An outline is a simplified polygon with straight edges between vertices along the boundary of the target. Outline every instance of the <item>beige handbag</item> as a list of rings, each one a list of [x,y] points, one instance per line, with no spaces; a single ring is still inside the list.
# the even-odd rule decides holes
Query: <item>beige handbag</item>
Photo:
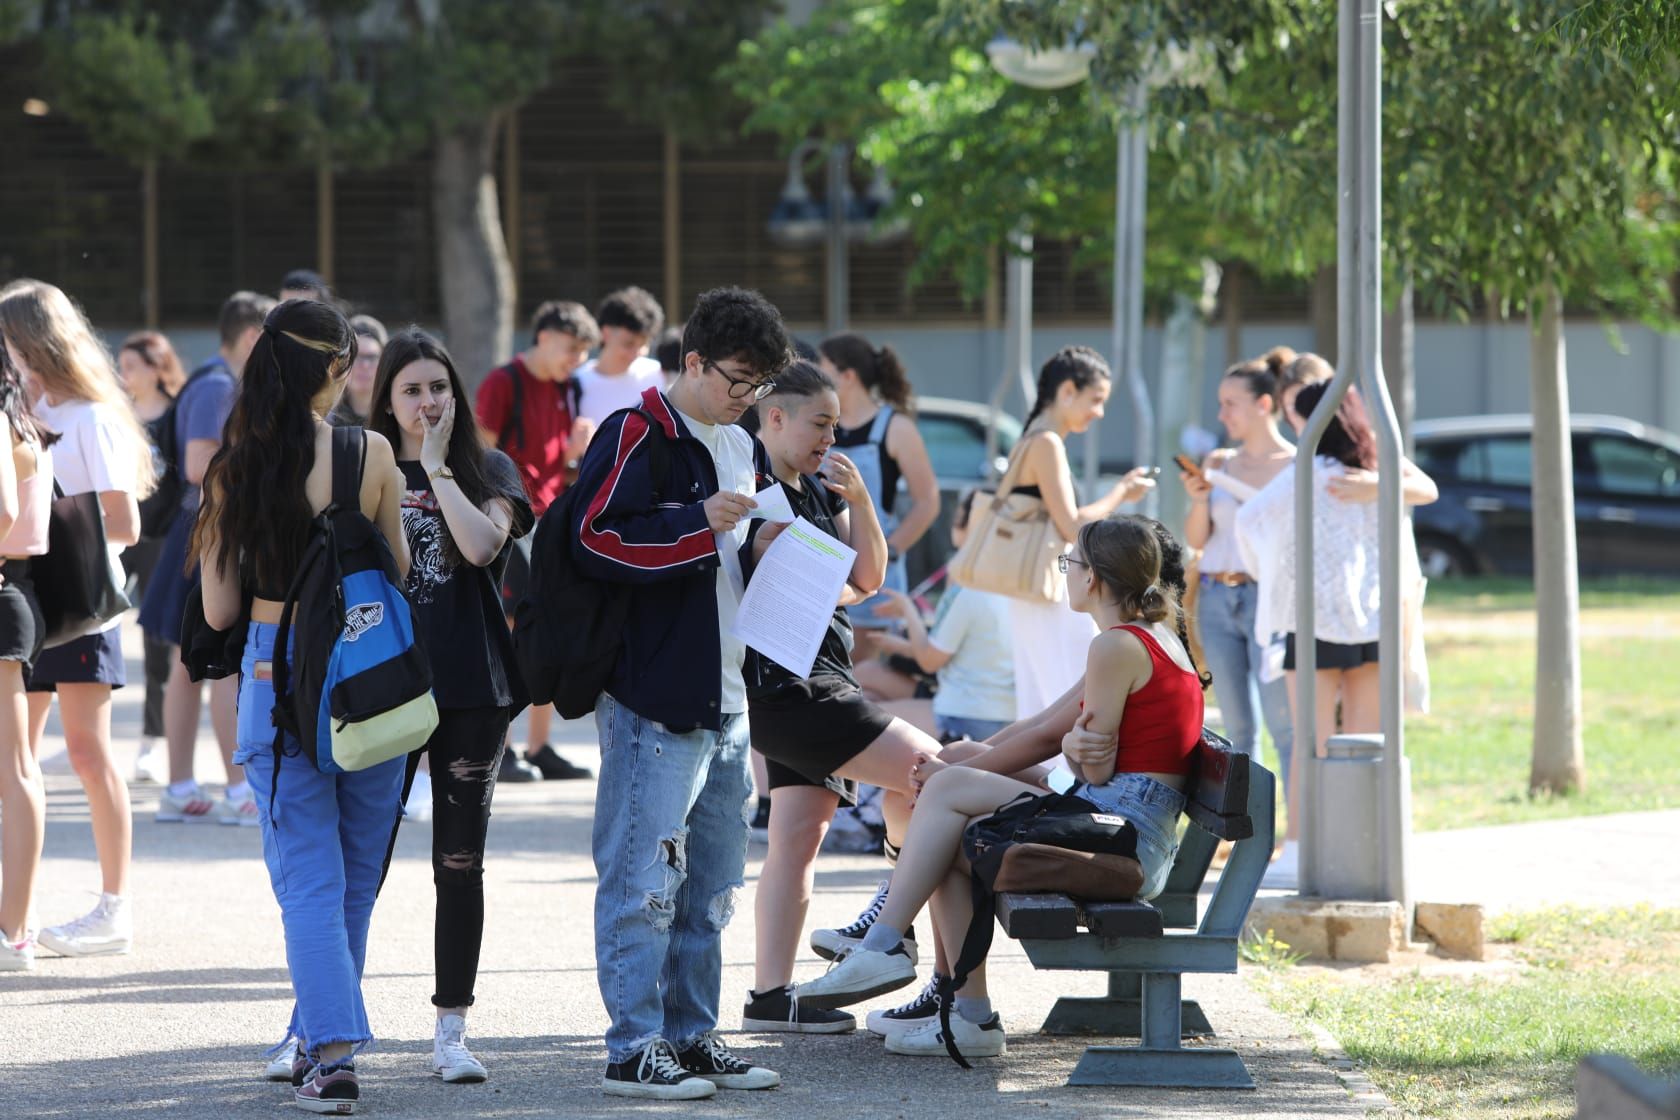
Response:
[[[960,586],[1029,601],[1059,603],[1065,599],[1065,576],[1059,571],[1058,559],[1067,549],[1041,497],[1013,493],[1013,480],[1020,466],[1019,447],[994,496],[984,503],[977,499],[973,507],[964,544],[947,564],[950,579]]]

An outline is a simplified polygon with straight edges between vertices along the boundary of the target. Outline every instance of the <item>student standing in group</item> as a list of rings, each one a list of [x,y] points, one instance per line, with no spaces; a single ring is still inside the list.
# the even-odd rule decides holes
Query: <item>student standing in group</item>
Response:
[[[379,320],[364,314],[351,316],[349,321],[357,337],[358,349],[343,395],[328,417],[329,423],[338,426],[363,426],[368,424],[373,411],[374,389],[381,355],[388,339],[388,331]]]
[[[432,337],[413,327],[396,335],[385,348],[375,391],[376,410],[369,427],[393,443],[406,486],[401,515],[412,563],[405,591],[414,605],[432,669],[440,725],[424,747],[408,756],[404,800],[423,755],[431,765],[432,861],[436,893],[435,956],[437,1023],[431,1068],[447,1082],[482,1081],[488,1074],[465,1044],[466,1015],[473,1002],[484,920],[483,858],[492,797],[509,721],[527,701],[500,603],[499,587],[513,541],[529,532],[534,518],[516,467],[505,453],[484,447],[472,424],[469,398],[447,351]]]
[[[651,343],[659,334],[665,317],[657,300],[642,288],[632,286],[612,292],[603,299],[594,314],[600,329],[600,354],[577,369],[576,380],[582,394],[578,415],[598,428],[613,412],[637,405],[648,387],[664,387],[665,377],[659,361],[648,356]]]
[[[400,798],[405,761],[397,757],[362,770],[325,774],[293,739],[277,754],[271,714],[274,703],[273,660],[289,654],[275,645],[284,602],[311,539],[310,522],[331,502],[333,427],[324,419],[342,393],[357,346],[347,319],[326,303],[292,299],[271,311],[249,356],[226,428],[227,440],[209,466],[191,552],[202,561],[204,621],[217,631],[233,628],[248,605],[250,619],[239,680],[237,760],[266,794],[258,800],[265,858],[284,927],[287,959],[296,1001],[290,1034],[300,1040],[296,1102],[313,1112],[350,1113],[360,1097],[353,1053],[372,1038],[360,986],[370,917]],[[388,541],[399,575],[406,577],[410,563],[399,511],[405,484],[388,440],[368,431],[359,488],[360,508]]]
[[[742,814],[750,793],[744,647],[730,632],[739,605],[729,563],[744,542],[758,480],[770,472],[763,450],[736,422],[788,363],[789,342],[778,311],[757,293],[728,287],[702,293],[685,327],[683,372],[667,394],[654,385],[639,402],[653,421],[628,411],[604,423],[580,467],[572,533],[574,561],[593,579],[632,585],[622,648],[594,712],[603,757],[592,843],[598,879],[595,910],[597,977],[609,1018],[604,1093],[675,1100],[712,1096],[718,1087],[750,1089],[772,1087],[780,1077],[736,1058],[715,1032],[722,971],[721,937],[743,878],[748,829]],[[665,478],[651,473],[653,440],[667,440]]]
[[[103,511],[112,572],[120,572],[121,549],[139,539],[138,501],[155,487],[151,448],[118,379],[112,358],[80,310],[63,291],[47,283],[25,279],[0,288],[0,326],[11,361],[35,395],[34,412],[45,428],[59,435],[52,458],[55,481],[66,496],[95,492]],[[102,893],[94,908],[78,920],[41,930],[40,944],[65,956],[128,952],[132,943],[132,909],[127,892],[133,839],[128,787],[111,757],[111,691],[125,683],[120,619],[113,619],[101,630],[42,652],[26,676],[31,753],[37,758],[55,691],[70,759],[86,793],[102,878]]]
[[[914,420],[913,392],[902,362],[890,345],[877,348],[861,335],[846,332],[824,340],[819,346],[821,369],[838,385],[841,413],[834,446],[848,456],[862,473],[887,540],[889,559],[883,590],[908,591],[905,555],[936,521],[940,506],[939,486],[924,442]],[[847,609],[853,626],[860,633],[856,661],[875,656],[869,632],[893,627],[895,619],[876,613],[888,600],[880,594]],[[900,520],[896,506],[900,477],[907,484],[911,505]]]
[[[328,283],[318,272],[310,269],[293,269],[283,277],[278,295],[281,301],[293,299],[307,299],[336,305],[336,301]]]
[[[44,626],[30,573],[32,559],[47,552],[47,530],[53,491],[52,443],[58,438],[43,428],[30,410],[22,378],[8,356],[9,347],[0,340],[0,478],[0,878],[0,972],[33,969],[35,945],[29,923],[34,879],[39,867],[44,840],[45,808],[40,774],[29,740],[28,708],[23,680],[40,651]]]
[[[581,304],[551,300],[538,307],[531,320],[531,345],[505,365],[491,371],[479,387],[476,399],[476,421],[485,444],[505,452],[517,465],[534,513],[539,517],[564,491],[593,433],[593,425],[580,416],[577,370],[603,335],[595,320]],[[554,780],[591,778],[592,772],[563,758],[547,743],[553,707],[545,703],[529,707],[526,758],[523,763],[512,749],[502,754],[498,781],[527,782],[539,777]],[[501,588],[505,613],[511,622],[517,604],[525,595],[530,581],[531,533],[516,539]]]
[[[1103,415],[1111,390],[1110,370],[1101,355],[1089,347],[1073,346],[1057,351],[1039,371],[1035,402],[1027,417],[1024,436],[1012,454],[1019,465],[1011,493],[1041,498],[1055,530],[1069,546],[1077,539],[1081,525],[1107,518],[1123,503],[1138,501],[1155,485],[1141,465],[1117,481],[1105,495],[1081,507],[1078,503],[1066,447],[1069,435],[1084,432]],[[1083,674],[1085,652],[1095,632],[1091,615],[1070,609],[1065,601],[1049,603],[1010,599],[1018,712],[1027,713],[1045,709]]]
[[[126,337],[117,354],[119,372],[157,461],[164,428],[171,420],[170,407],[187,379],[180,361],[166,336],[154,331],[140,331]],[[138,783],[157,783],[165,780],[168,753],[156,750],[156,742],[164,737],[164,697],[171,666],[172,642],[142,627],[145,682],[142,731],[133,780]],[[164,540],[154,536],[131,545],[123,554],[123,564],[134,588],[131,599],[140,602],[153,577]],[[160,488],[140,503],[142,526],[172,519],[176,508],[163,508],[159,503],[177,503],[179,492]]]
[[[1287,687],[1281,668],[1281,650],[1272,669],[1265,668],[1266,650],[1255,637],[1256,575],[1244,562],[1236,535],[1237,513],[1245,499],[1228,487],[1209,480],[1206,472],[1215,470],[1257,493],[1294,460],[1294,447],[1280,435],[1276,375],[1296,356],[1293,351],[1281,346],[1258,358],[1228,368],[1218,390],[1219,420],[1236,446],[1215,451],[1205,458],[1199,473],[1180,473],[1191,500],[1185,524],[1185,541],[1202,552],[1196,614],[1204,654],[1218,684],[1215,689],[1224,728],[1235,749],[1260,761],[1260,715],[1271,735],[1283,786],[1287,790],[1293,735]]]
[[[139,621],[144,630],[178,648],[184,605],[198,576],[196,556],[190,554],[190,539],[200,500],[200,485],[209,463],[222,444],[223,429],[238,389],[238,379],[275,303],[271,297],[243,290],[227,298],[219,313],[220,348],[216,356],[194,371],[179,394],[174,412],[175,436],[183,485],[179,518],[166,533],[154,574],[141,606]],[[216,820],[228,825],[256,826],[256,799],[233,757],[235,746],[235,706],[239,683],[232,678],[210,682],[211,723],[223,758],[227,784],[222,800],[214,802],[194,778],[194,756],[200,720],[202,685],[191,680],[179,656],[171,656],[170,677],[165,689],[164,720],[169,752],[170,785],[160,797],[155,820],[164,823]]]

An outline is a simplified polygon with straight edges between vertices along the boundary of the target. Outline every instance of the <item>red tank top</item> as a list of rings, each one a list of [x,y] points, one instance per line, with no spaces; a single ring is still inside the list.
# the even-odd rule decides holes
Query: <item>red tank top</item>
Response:
[[[1204,699],[1198,675],[1179,667],[1145,627],[1129,624],[1112,628],[1129,630],[1141,641],[1150,658],[1152,670],[1148,683],[1127,697],[1119,730],[1115,772],[1149,772],[1180,775],[1190,772],[1190,755],[1200,740],[1204,714]]]

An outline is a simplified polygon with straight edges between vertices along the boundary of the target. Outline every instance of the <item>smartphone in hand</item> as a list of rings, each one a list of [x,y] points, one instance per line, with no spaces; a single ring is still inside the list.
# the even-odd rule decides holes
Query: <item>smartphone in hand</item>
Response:
[[[1201,467],[1186,455],[1181,453],[1174,456],[1174,460],[1181,470],[1195,478],[1201,479],[1205,476]]]

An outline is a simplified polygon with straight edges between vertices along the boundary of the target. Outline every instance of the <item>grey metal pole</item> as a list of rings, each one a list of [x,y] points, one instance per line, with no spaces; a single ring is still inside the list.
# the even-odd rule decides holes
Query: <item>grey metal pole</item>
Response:
[[[825,297],[825,331],[831,335],[846,330],[849,316],[849,259],[846,235],[846,206],[850,149],[845,143],[835,143],[829,148],[827,171],[826,273],[827,277]]]
[[[1148,136],[1146,123],[1147,87],[1141,78],[1128,89],[1118,139],[1113,351],[1129,390],[1133,412],[1133,460],[1140,465],[1152,465],[1154,458],[1154,411],[1142,362],[1145,224],[1147,185]],[[1153,516],[1159,504],[1153,491],[1144,500],[1145,511]],[[1088,434],[1088,457],[1095,454],[1095,440]]]
[[[1036,378],[1032,365],[1032,315],[1033,239],[1031,234],[1019,232],[1012,236],[1006,267],[1006,345],[1005,378],[1012,376],[1017,380],[1029,410],[1036,399]]]
[[[1402,902],[1409,932],[1412,911],[1406,871],[1410,826],[1409,776],[1403,738],[1403,616],[1400,560],[1403,511],[1401,501],[1401,435],[1381,366],[1381,20],[1381,0],[1359,0],[1358,41],[1358,192],[1357,331],[1360,380],[1378,440],[1380,624],[1379,662],[1381,719],[1384,740],[1381,821],[1383,887],[1386,898]]]

